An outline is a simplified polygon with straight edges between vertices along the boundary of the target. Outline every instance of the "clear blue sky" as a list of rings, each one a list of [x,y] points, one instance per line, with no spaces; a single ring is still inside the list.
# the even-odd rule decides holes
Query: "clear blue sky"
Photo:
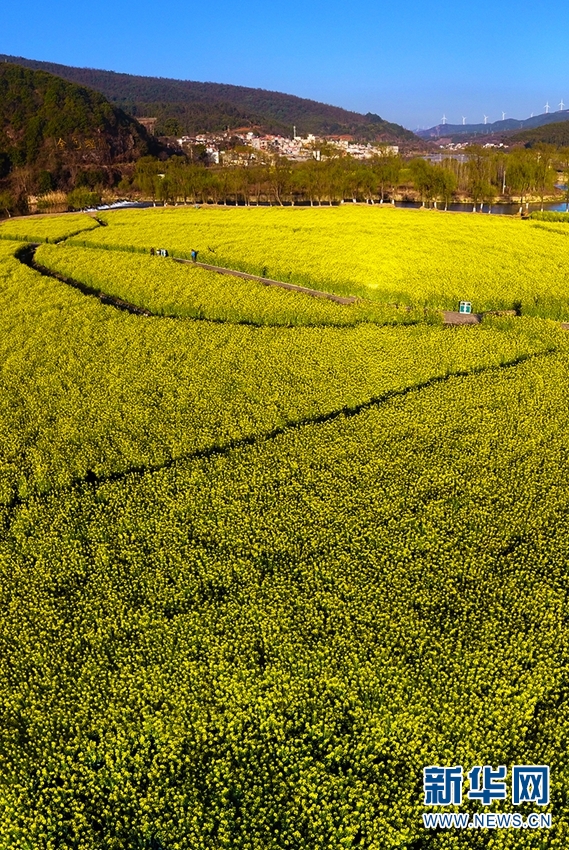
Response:
[[[13,0],[3,0],[0,52],[53,62],[146,75],[237,84],[286,92],[363,112],[369,111],[413,129],[438,124],[444,112],[449,123],[482,122],[485,113],[491,122],[502,116],[523,118],[543,112],[547,100],[554,112],[562,99],[569,107],[569,75],[566,70],[566,47],[569,34],[569,5],[558,3],[553,6],[522,0],[481,0],[477,2],[362,0],[357,3],[337,0],[293,2],[289,0],[243,3],[225,0],[160,4],[143,0],[127,3],[122,0],[93,2],[28,0],[24,7]]]

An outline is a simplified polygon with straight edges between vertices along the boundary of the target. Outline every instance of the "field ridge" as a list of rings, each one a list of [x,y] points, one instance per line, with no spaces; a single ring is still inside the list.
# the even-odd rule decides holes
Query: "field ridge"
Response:
[[[512,359],[498,364],[483,365],[449,372],[443,375],[435,375],[422,382],[397,389],[393,389],[352,406],[347,405],[324,413],[302,417],[285,423],[260,434],[248,434],[243,437],[231,439],[220,445],[212,445],[170,458],[158,464],[146,464],[129,467],[123,470],[100,475],[89,469],[85,475],[77,478],[64,486],[51,489],[42,493],[35,493],[25,499],[16,495],[5,505],[4,510],[7,514],[13,513],[20,507],[31,501],[39,501],[56,495],[68,493],[86,486],[93,487],[124,480],[130,477],[140,477],[170,469],[179,464],[227,455],[237,450],[270,442],[286,433],[309,426],[322,425],[343,417],[347,419],[357,416],[368,410],[381,407],[394,399],[421,392],[437,385],[443,384],[453,379],[475,377],[481,375],[515,368],[527,362],[547,357],[557,353],[558,348],[551,346],[541,351],[523,353]]]
[[[247,319],[237,320],[229,320],[200,316],[184,316],[177,314],[157,313],[132,303],[53,270],[35,260],[35,253],[40,243],[25,241],[25,247],[16,253],[16,258],[26,265],[44,276],[54,278],[80,291],[85,295],[98,298],[101,302],[129,313],[146,317],[200,321],[228,324],[243,324],[258,327],[267,327],[266,323],[255,322]],[[357,297],[345,297],[284,282],[270,279],[231,269],[200,263],[193,263],[182,258],[172,257],[175,262],[196,266],[212,271],[262,283],[264,285],[277,287],[318,298],[329,300],[344,306],[349,306],[357,301]],[[312,327],[326,326],[316,322]],[[65,238],[57,241],[64,242]],[[367,323],[385,324],[372,322]]]

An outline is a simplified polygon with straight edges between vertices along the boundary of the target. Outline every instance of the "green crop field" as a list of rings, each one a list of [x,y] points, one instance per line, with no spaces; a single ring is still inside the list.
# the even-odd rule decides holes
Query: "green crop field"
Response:
[[[0,850],[396,850],[566,847],[569,841],[568,579],[569,337],[556,318],[565,316],[566,238],[545,223],[362,208],[343,210],[154,210],[105,213],[105,228],[87,216],[21,220],[0,225],[0,523]],[[515,811],[551,813],[552,829],[426,829],[422,769],[434,765],[451,766],[550,765],[552,801],[544,808],[525,802]],[[210,246],[227,267],[261,272],[265,246],[267,275],[361,298],[348,307],[148,255],[149,247],[164,247],[178,257]],[[522,298],[520,317],[487,317],[476,327],[443,327],[434,312],[477,281],[484,310]],[[156,314],[134,316],[20,262],[22,242],[58,242],[39,246],[34,258],[45,269]],[[463,805],[434,811],[510,812],[510,799],[484,806],[465,793]],[[383,262],[381,288],[363,271]],[[359,232],[364,247],[351,269]],[[340,247],[352,242],[353,255],[343,257]]]

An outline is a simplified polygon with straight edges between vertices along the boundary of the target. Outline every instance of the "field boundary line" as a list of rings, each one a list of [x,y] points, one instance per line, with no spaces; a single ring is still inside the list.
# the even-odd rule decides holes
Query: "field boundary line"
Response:
[[[317,322],[303,322],[297,325],[285,322],[279,323],[264,322],[247,319],[229,319],[217,317],[163,313],[157,313],[127,301],[51,269],[35,261],[35,251],[43,243],[33,242],[25,242],[15,253],[15,258],[43,276],[55,279],[79,291],[84,295],[96,298],[104,304],[125,312],[147,318],[167,319],[176,321],[201,322],[229,325],[239,325],[258,328],[323,328],[350,329],[362,324],[372,325],[376,327],[407,327],[421,323],[417,319],[407,322],[385,321],[376,321],[364,318],[358,319],[351,323]],[[235,272],[236,275],[257,280],[263,280],[247,273]],[[285,288],[303,289],[290,284],[282,283]],[[183,259],[178,262],[191,262]],[[228,275],[233,273],[225,269]]]
[[[105,484],[126,479],[131,476],[136,478],[170,469],[180,464],[227,455],[234,451],[253,446],[262,445],[288,433],[312,425],[321,425],[342,418],[351,418],[374,408],[379,408],[395,399],[411,395],[458,378],[467,378],[514,368],[530,361],[551,356],[559,351],[554,346],[540,351],[524,354],[505,362],[459,370],[441,375],[436,375],[422,382],[397,389],[393,389],[353,406],[348,406],[286,422],[264,433],[247,435],[243,437],[232,439],[220,445],[212,445],[170,458],[160,463],[129,467],[123,470],[100,475],[89,469],[85,475],[72,481],[68,484],[42,493],[35,493],[25,498],[15,495],[12,500],[0,509],[7,511],[6,524],[8,531],[11,524],[10,517],[18,508],[32,501],[41,501],[86,487],[96,488]]]
[[[149,317],[157,315],[145,309],[117,297],[109,295],[95,288],[45,267],[35,261],[35,252],[40,243],[27,243],[24,247],[16,252],[16,258],[29,267],[43,276],[53,278],[80,291],[85,295],[97,297],[102,303],[115,307],[120,310],[145,317]]]

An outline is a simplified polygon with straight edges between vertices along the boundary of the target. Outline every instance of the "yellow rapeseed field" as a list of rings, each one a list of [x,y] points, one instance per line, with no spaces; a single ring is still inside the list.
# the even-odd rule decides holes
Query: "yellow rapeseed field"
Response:
[[[569,336],[558,323],[523,312],[565,313],[566,236],[522,221],[359,208],[320,210],[156,210],[106,214],[107,228],[85,218],[30,219],[1,227],[0,268],[0,850],[314,850],[484,847],[564,850],[568,845],[567,583],[569,491],[564,480],[569,454]],[[424,831],[422,778],[426,765],[488,765],[515,765],[551,765],[551,831]],[[339,327],[336,320],[353,309],[243,283],[147,254],[152,246],[211,259],[279,276],[304,275],[321,288],[446,307],[452,287],[482,307],[481,290],[504,283],[503,300],[522,298],[522,317],[488,317],[474,327],[382,326],[372,318]],[[37,260],[96,289],[152,307],[158,316],[133,315],[19,262],[23,241],[63,240],[84,226],[92,246],[41,245]],[[480,802],[464,799],[468,813],[484,811]],[[491,811],[508,812],[511,802],[498,800]],[[524,817],[539,804],[522,804]]]
[[[191,249],[199,251],[197,260],[331,291],[380,301],[440,309],[456,309],[459,300],[470,300],[475,311],[521,308],[523,314],[569,319],[569,241],[566,232],[545,227],[542,223],[481,214],[459,214],[375,206],[345,206],[330,208],[166,208],[115,211],[103,214],[109,226],[75,238],[89,245],[150,251],[151,247],[164,247],[177,256],[189,256]]]

